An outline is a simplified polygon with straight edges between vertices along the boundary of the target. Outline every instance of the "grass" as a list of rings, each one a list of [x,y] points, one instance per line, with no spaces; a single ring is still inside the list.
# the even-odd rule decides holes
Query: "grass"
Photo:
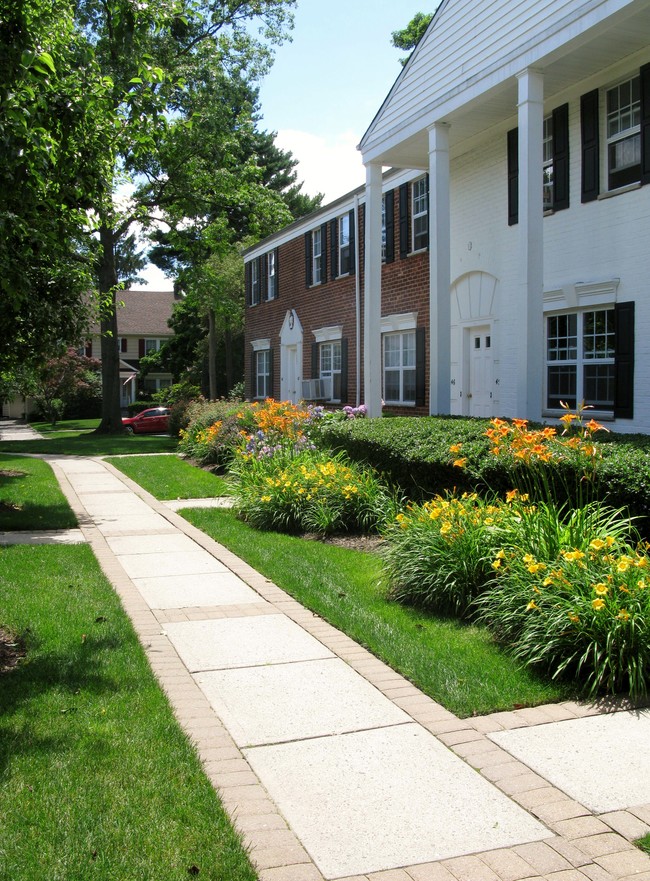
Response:
[[[219,497],[230,494],[230,487],[224,479],[194,466],[174,456],[129,456],[109,460],[111,464],[139,484],[159,500]]]
[[[0,531],[58,529],[77,527],[77,521],[60,489],[57,481],[49,465],[41,460],[0,454]]]
[[[178,444],[178,439],[166,436],[120,434],[116,435],[98,435],[91,432],[83,431],[67,432],[52,432],[43,440],[15,441],[0,442],[0,452],[14,453],[14,452],[84,456],[129,455],[133,454],[175,452]]]
[[[636,841],[635,844],[642,850],[650,855],[650,833],[642,838]]]
[[[519,665],[498,649],[485,629],[430,615],[386,601],[384,594],[381,564],[378,556],[283,534],[258,532],[237,519],[231,511],[214,509],[186,509],[180,512],[189,521],[227,547],[303,604],[360,643],[414,683],[427,694],[461,717],[566,699],[570,694],[569,688],[546,681]]]
[[[178,726],[148,666],[146,658],[116,596],[87,546],[10,547],[0,550],[0,624],[24,639],[28,655],[13,671],[0,674],[0,790],[0,877],[29,881],[115,881],[119,879],[178,881],[195,875],[210,881],[255,881],[256,876],[190,744]]]
[[[83,431],[90,431],[96,429],[100,422],[98,418],[92,419],[73,419],[57,421],[53,428],[51,422],[47,421],[30,422],[30,426],[36,431],[44,435],[57,434],[63,432],[77,433]]]

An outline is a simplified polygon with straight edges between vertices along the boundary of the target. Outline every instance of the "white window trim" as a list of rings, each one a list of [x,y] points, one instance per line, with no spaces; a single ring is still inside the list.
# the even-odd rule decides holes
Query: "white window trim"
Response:
[[[327,340],[323,340],[319,342],[318,359],[319,379],[331,379],[331,395],[327,400],[331,403],[340,403],[341,397],[334,397],[334,379],[335,375],[341,376],[342,372],[341,366],[337,371],[333,367],[324,374],[321,367],[322,363],[322,346],[327,345],[333,346],[336,343],[341,343],[341,337],[336,338],[331,338]],[[332,350],[332,366],[334,362],[333,356],[334,354]],[[338,354],[342,357],[342,351]]]
[[[608,137],[607,126],[607,93],[611,90],[640,76],[638,67],[635,71],[623,75],[599,89],[599,117],[601,154],[600,171],[602,187],[598,198],[605,198],[639,188],[641,185],[640,181],[634,181],[609,189],[609,149],[610,144],[640,132],[640,125],[630,128],[624,136],[620,134],[612,138]]]
[[[276,299],[277,293],[277,267],[276,254],[274,250],[267,253],[267,275],[266,296],[266,300],[269,301]],[[271,271],[271,267],[273,267],[273,274]],[[271,294],[271,287],[273,286],[273,290]],[[273,285],[271,283],[273,280]]]
[[[257,259],[251,261],[250,287],[251,306],[259,305],[261,300],[260,292],[261,282],[259,272],[259,264]]]
[[[147,343],[155,342],[156,345],[153,351],[158,352],[166,340],[162,339],[163,338],[144,337],[144,352],[145,356],[151,353],[152,350],[147,351]]]
[[[382,316],[380,329],[382,335],[387,333],[403,331],[414,331],[417,327],[417,312],[404,313],[394,314],[386,316]]]
[[[401,398],[398,400],[387,398],[385,394],[385,375],[386,371],[385,356],[385,341],[387,336],[400,336],[400,353],[404,347],[401,338],[407,333],[415,333],[416,329],[413,325],[413,327],[402,328],[384,331],[382,326],[382,393],[386,404],[391,406],[412,407],[416,406],[416,400],[405,400]],[[405,367],[402,363],[399,367],[387,368],[393,371],[399,371],[400,377],[400,395],[403,395],[403,373],[405,369],[413,371],[417,382],[417,362],[411,367]],[[416,362],[417,360],[417,351],[416,353]],[[415,343],[417,347],[417,341]]]
[[[270,358],[270,347],[268,346],[265,348],[254,349],[255,355],[255,372],[253,378],[255,385],[253,398],[256,400],[263,400],[270,395],[271,391],[268,387],[270,384],[271,369]],[[269,371],[264,373],[260,373],[258,368],[259,364],[258,353],[268,353]],[[265,377],[265,385],[267,386],[267,390],[263,395],[258,394],[259,380],[260,376]]]
[[[590,307],[606,307],[617,303],[617,294],[620,281],[620,277],[601,281],[570,283],[561,288],[544,292],[544,299],[543,308],[544,314],[560,312],[564,310],[574,311]]]
[[[351,228],[349,216],[349,212],[341,215],[337,219],[337,228],[338,248],[337,261],[338,277],[343,277],[350,274],[350,268],[343,272],[342,263],[342,253],[345,248],[348,252],[348,263],[351,264]],[[347,245],[341,245],[342,237],[341,233],[344,221],[347,221],[348,229],[348,240]]]
[[[323,274],[323,239],[321,226],[311,231],[311,264],[312,286],[316,286],[322,284]],[[319,250],[316,254],[315,243],[318,236]],[[317,259],[318,261],[318,279],[316,278],[317,270]]]
[[[254,352],[266,349],[270,349],[270,339],[257,339],[251,341],[251,346]]]

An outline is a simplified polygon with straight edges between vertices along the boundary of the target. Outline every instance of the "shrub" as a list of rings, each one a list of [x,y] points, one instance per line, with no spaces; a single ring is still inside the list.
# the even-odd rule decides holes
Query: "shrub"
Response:
[[[496,580],[476,601],[482,619],[519,660],[548,670],[553,677],[573,676],[590,696],[603,691],[611,693],[628,691],[633,699],[647,695],[650,673],[650,561],[646,553],[647,545],[634,548],[607,534],[596,536],[592,535],[586,546],[587,536],[579,547],[562,547],[553,560],[538,558],[534,553],[522,553],[522,549],[501,550],[494,560]]]
[[[141,412],[154,406],[153,402],[150,400],[139,400],[132,402],[127,405],[127,410],[129,417],[135,416]]]
[[[211,465],[220,468],[226,468],[233,459],[236,449],[242,444],[243,436],[254,428],[251,405],[226,401],[207,401],[200,399],[184,407],[183,420],[188,426],[179,430],[179,452],[203,466]]]
[[[290,532],[314,532],[324,535],[340,532],[376,532],[396,513],[397,503],[390,491],[380,482],[372,471],[353,464],[342,454],[334,455],[321,451],[307,449],[300,452],[278,451],[273,456],[258,456],[241,451],[233,465],[233,471],[237,479],[235,494],[239,516],[256,528]]]

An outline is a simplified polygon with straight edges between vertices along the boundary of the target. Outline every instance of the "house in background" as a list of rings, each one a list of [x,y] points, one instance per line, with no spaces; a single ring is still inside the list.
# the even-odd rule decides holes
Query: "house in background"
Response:
[[[650,431],[650,293],[650,186],[650,2],[646,0],[537,0],[533,2],[444,0],[359,145],[366,168],[366,185],[264,240],[246,253],[246,297],[247,395],[366,404],[372,416],[382,413],[382,401],[396,413],[437,413],[553,419],[562,414],[560,404],[592,403],[595,415],[620,431]]]
[[[168,324],[175,303],[179,300],[172,291],[124,290],[117,294],[118,302],[124,303],[117,309],[118,343],[120,355],[121,405],[125,409],[128,404],[141,398],[143,393],[147,395],[171,385],[173,377],[168,373],[149,373],[142,382],[138,380],[140,358],[160,349],[163,343],[172,337],[173,333]],[[85,355],[101,359],[101,341],[98,324],[91,329],[91,336],[85,347]]]

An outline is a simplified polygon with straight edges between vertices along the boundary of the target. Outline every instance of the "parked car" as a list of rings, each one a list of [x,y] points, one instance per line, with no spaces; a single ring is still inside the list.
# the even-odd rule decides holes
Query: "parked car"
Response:
[[[128,433],[140,433],[157,432],[161,433],[168,432],[169,428],[169,418],[170,410],[167,408],[159,407],[145,410],[133,417],[121,419],[123,426]]]

